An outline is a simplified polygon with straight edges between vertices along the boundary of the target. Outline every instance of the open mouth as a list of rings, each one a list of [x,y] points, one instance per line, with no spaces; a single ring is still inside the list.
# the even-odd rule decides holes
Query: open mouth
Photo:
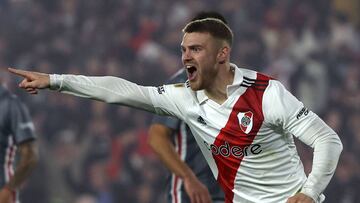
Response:
[[[195,66],[191,65],[186,65],[186,69],[188,78],[190,81],[195,79],[197,71],[197,68]]]

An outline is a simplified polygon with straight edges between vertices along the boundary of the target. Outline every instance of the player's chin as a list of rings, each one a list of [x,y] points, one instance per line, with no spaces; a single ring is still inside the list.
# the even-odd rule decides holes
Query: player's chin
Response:
[[[197,91],[202,89],[200,85],[196,82],[191,82],[190,80],[189,84],[190,82],[190,87],[193,91]]]

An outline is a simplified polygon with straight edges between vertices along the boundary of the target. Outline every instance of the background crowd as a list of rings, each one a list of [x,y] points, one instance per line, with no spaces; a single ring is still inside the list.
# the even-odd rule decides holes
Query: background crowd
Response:
[[[22,197],[24,203],[163,203],[166,171],[147,145],[147,128],[152,114],[128,108],[81,99],[52,92],[42,92],[37,96],[31,96],[16,88],[17,78],[10,76],[6,73],[6,67],[11,66],[43,72],[118,76],[143,85],[160,85],[181,67],[180,55],[181,29],[197,11],[214,10],[224,14],[235,34],[231,61],[240,66],[264,72],[278,79],[308,107],[322,117],[339,135],[345,145],[336,174],[325,192],[328,203],[360,203],[360,12],[360,0],[238,0],[234,1],[152,0],[0,0],[0,80],[22,98],[30,109],[38,134],[40,149],[40,163],[23,188]],[[300,143],[298,150],[303,160],[307,172],[311,171],[312,150]]]

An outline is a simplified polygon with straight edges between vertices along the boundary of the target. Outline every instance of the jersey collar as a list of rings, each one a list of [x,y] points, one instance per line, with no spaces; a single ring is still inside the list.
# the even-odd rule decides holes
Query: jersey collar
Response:
[[[239,85],[243,82],[243,73],[242,73],[240,68],[238,68],[235,64],[231,63],[230,64],[231,69],[234,71],[234,77],[233,84],[227,86],[227,95],[229,96],[234,93],[234,91],[238,89]]]
[[[239,86],[243,81],[243,75],[241,71],[235,64],[231,63],[230,62],[230,67],[234,72],[234,77],[233,84],[227,86],[227,94],[228,96],[232,94]],[[200,105],[206,101],[208,100],[208,98],[204,91],[205,90],[201,90],[197,91],[197,98],[199,102]]]

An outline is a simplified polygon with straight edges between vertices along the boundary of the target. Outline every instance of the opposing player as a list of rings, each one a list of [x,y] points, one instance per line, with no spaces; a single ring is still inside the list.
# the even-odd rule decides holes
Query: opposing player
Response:
[[[251,70],[239,68],[234,64],[230,63],[230,55],[233,36],[231,29],[220,20],[211,18],[189,22],[183,30],[184,34],[181,45],[182,53],[182,60],[188,76],[188,81],[181,85],[166,85],[158,87],[144,87],[116,77],[91,77],[72,75],[55,75],[12,69],[8,70],[25,78],[19,85],[32,94],[38,94],[38,89],[47,88],[74,95],[133,107],[164,115],[171,115],[179,118],[188,124],[215,177],[225,193],[226,202],[275,202],[299,203],[322,202],[324,198],[322,193],[333,175],[343,146],[337,134],[318,117],[287,91],[279,81],[260,73]],[[293,135],[306,144],[314,148],[313,166],[310,174],[307,178],[294,144]]]
[[[19,100],[16,96],[12,94],[0,85],[0,163],[2,167],[0,169],[0,203],[19,203],[19,190],[21,185],[30,174],[37,162],[38,156],[34,131],[34,126],[31,120],[27,109]],[[17,155],[17,151],[20,159],[15,168],[15,162]]]

